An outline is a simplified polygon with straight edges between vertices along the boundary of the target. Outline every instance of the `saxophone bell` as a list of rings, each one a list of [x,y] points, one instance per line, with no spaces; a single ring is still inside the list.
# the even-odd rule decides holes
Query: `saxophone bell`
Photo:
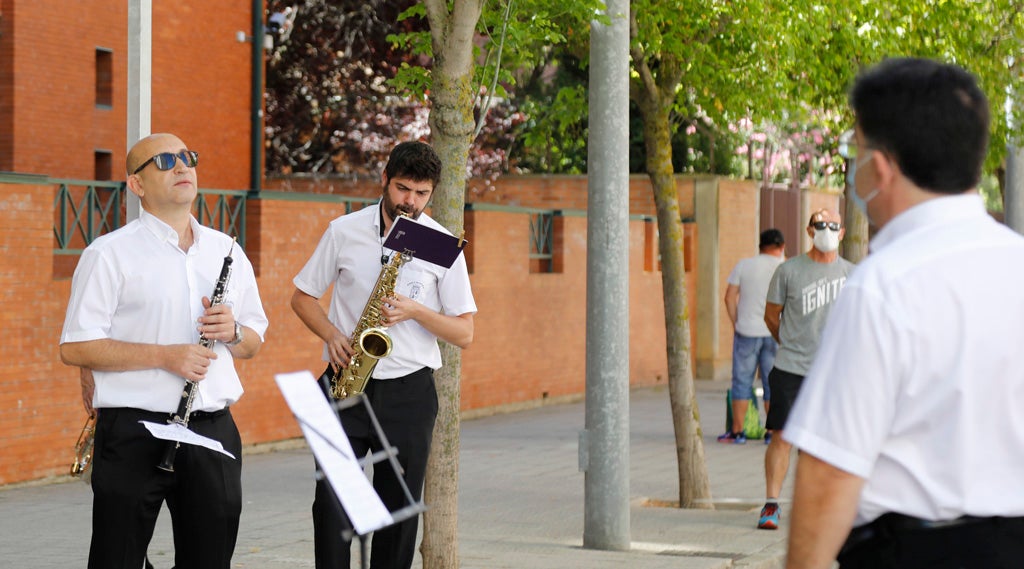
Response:
[[[374,327],[361,332],[358,342],[364,354],[375,359],[381,359],[387,357],[392,350],[392,341],[390,336],[383,327]]]
[[[96,414],[94,413],[88,417],[75,446],[75,456],[74,461],[70,469],[70,475],[77,477],[86,477],[91,469],[94,446],[95,429],[96,421]]]
[[[364,391],[379,360],[388,356],[392,350],[392,339],[385,329],[380,326],[382,311],[387,299],[394,294],[398,273],[403,264],[411,260],[411,255],[397,251],[388,264],[383,267],[366,305],[353,333],[353,353],[348,366],[336,371],[331,380],[330,394],[335,399],[341,400]]]

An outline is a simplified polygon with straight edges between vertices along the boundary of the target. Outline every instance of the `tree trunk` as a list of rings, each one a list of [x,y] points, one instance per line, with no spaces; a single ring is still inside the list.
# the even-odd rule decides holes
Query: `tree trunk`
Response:
[[[472,53],[474,31],[481,12],[481,0],[456,0],[449,14],[447,0],[424,0],[430,26],[434,55],[432,76],[430,124],[432,144],[442,160],[442,177],[432,199],[431,215],[455,235],[461,235],[464,225],[466,168],[473,130]],[[460,401],[461,351],[456,347],[440,341],[443,366],[435,376],[439,407],[425,481],[424,499],[428,509],[424,516],[423,540],[420,548],[424,569],[457,569],[460,564],[458,552],[458,480],[460,433]]]
[[[845,200],[846,205],[843,223],[845,231],[842,243],[842,256],[849,261],[856,264],[867,256],[870,234],[868,221],[866,215],[853,205],[853,201],[849,197],[849,193],[855,190],[847,184],[845,190],[846,195]]]
[[[679,475],[679,507],[713,509],[706,465],[691,363],[690,326],[685,278],[682,227],[671,154],[669,105],[663,103],[660,97],[644,95],[639,103],[644,127],[644,142],[646,150],[646,168],[653,187],[658,222],[665,318],[669,392],[676,440]]]
[[[423,517],[424,525],[422,542],[420,548],[424,569],[457,569],[460,565],[458,550],[458,480],[460,437],[460,403],[461,351],[456,347],[440,341],[443,365],[435,375],[438,394],[439,411],[434,431],[424,488],[424,500],[428,508]]]

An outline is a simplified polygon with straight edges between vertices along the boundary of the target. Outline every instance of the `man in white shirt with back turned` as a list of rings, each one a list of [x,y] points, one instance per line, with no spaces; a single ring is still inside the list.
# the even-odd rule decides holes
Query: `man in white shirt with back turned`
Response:
[[[1024,333],[1024,238],[992,220],[976,190],[985,157],[989,131],[989,103],[971,75],[959,67],[922,59],[891,59],[859,76],[849,96],[855,117],[854,130],[842,137],[840,150],[847,159],[851,198],[879,230],[871,242],[871,254],[854,270],[830,316],[817,355],[783,434],[799,451],[787,568],[828,568],[837,557],[842,568],[998,568],[1024,565],[1024,492],[1020,488],[1024,462],[1024,419],[1018,406],[1024,395],[1024,369],[1018,360]]]
[[[773,228],[761,232],[759,239],[759,255],[739,260],[730,274],[724,300],[728,315],[734,327],[731,394],[731,405],[732,419],[730,430],[718,437],[718,443],[744,444],[747,440],[742,426],[753,395],[753,383],[755,375],[759,370],[764,390],[763,399],[767,408],[770,401],[769,373],[773,367],[778,346],[764,320],[767,292],[774,272],[784,260],[784,237],[780,230]],[[765,435],[767,444],[770,435]]]

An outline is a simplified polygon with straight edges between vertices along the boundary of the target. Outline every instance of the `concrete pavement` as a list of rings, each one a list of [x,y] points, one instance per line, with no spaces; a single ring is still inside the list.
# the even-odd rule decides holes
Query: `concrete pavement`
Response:
[[[582,549],[584,477],[578,470],[578,433],[584,426],[584,402],[553,404],[529,410],[462,421],[458,533],[462,569],[547,568],[621,568],[654,569],[770,568],[782,566],[787,531],[788,502],[783,502],[782,528],[773,532],[754,528],[764,495],[763,460],[765,447],[760,440],[741,445],[723,445],[714,440],[724,427],[726,382],[699,381],[698,388],[706,455],[716,510],[688,510],[658,506],[678,499],[678,477],[667,389],[643,388],[630,393],[630,434],[631,548],[628,552]],[[299,440],[268,452],[246,454],[243,471],[244,505],[239,538],[232,566],[247,569],[314,567],[310,510],[313,494],[312,456]],[[91,491],[80,482],[0,488],[0,555],[4,566],[19,569],[43,569],[85,566],[90,536]],[[158,569],[174,565],[169,516],[163,512],[150,549],[150,559]],[[784,489],[784,498],[791,495],[792,473]]]

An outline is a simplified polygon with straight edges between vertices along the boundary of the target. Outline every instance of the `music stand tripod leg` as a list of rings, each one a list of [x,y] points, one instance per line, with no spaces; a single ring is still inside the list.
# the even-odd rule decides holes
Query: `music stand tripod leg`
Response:
[[[323,481],[326,491],[330,493],[332,506],[336,509],[339,520],[343,526],[339,533],[338,537],[350,548],[354,538],[358,537],[360,548],[360,565],[361,569],[368,569],[369,565],[368,535],[357,534],[354,529],[342,505],[340,500],[329,483],[327,482],[319,463],[320,462],[316,462],[316,481]]]

